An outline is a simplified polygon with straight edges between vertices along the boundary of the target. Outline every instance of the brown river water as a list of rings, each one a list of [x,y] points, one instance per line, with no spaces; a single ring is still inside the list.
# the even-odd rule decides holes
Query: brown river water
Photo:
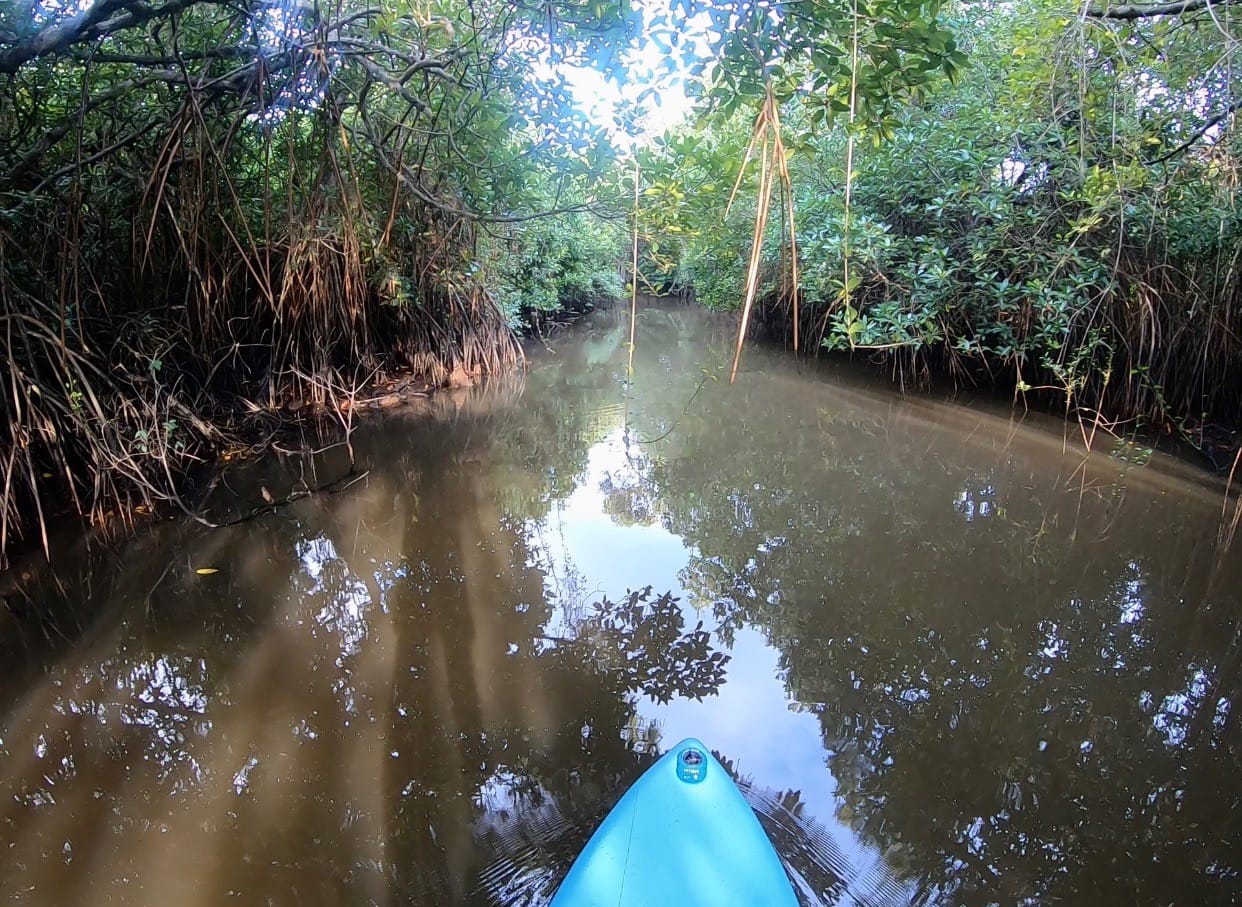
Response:
[[[1217,552],[1222,490],[1175,461],[1098,441],[1090,457],[1062,423],[987,404],[901,396],[850,365],[798,363],[782,352],[748,348],[736,385],[728,385],[729,328],[691,309],[651,307],[641,314],[633,379],[627,379],[625,315],[603,313],[533,356],[528,372],[433,400],[432,413],[394,412],[360,425],[352,443],[362,477],[219,531],[188,520],[165,522],[128,540],[59,556],[58,581],[29,613],[0,624],[0,902],[44,905],[545,904],[596,823],[647,763],[684,736],[698,736],[726,761],[769,832],[805,905],[1230,904],[1242,897],[1242,744],[1238,721],[1242,554]],[[211,504],[216,520],[251,508],[347,470],[342,447],[307,461],[290,455],[238,469]]]

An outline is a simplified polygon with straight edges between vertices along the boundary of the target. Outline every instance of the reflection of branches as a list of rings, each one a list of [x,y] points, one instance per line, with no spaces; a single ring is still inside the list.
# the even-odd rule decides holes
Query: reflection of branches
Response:
[[[881,860],[874,860],[870,852],[865,852],[868,858],[859,861],[857,851],[847,845],[823,823],[823,818],[808,814],[800,790],[777,791],[758,788],[748,781],[740,780],[739,786],[780,855],[789,873],[800,880],[800,887],[815,894],[815,904],[854,904],[860,907],[920,904],[914,884],[901,879],[894,858],[900,858],[902,847],[890,848]]]
[[[723,652],[711,650],[710,637],[700,621],[692,631],[683,633],[684,619],[677,600],[668,591],[651,602],[652,587],[648,586],[638,591],[632,591],[620,602],[611,602],[606,597],[594,606],[594,612],[580,627],[575,644],[587,647],[591,661],[616,674],[626,689],[642,693],[665,704],[676,696],[700,700],[717,692],[725,677],[725,667],[730,657]]]
[[[671,426],[663,433],[655,438],[647,439],[638,438],[636,443],[643,444],[654,444],[667,438],[677,427],[681,420],[687,413],[709,378],[716,378],[712,374],[705,371],[703,376],[677,418],[673,422]]]

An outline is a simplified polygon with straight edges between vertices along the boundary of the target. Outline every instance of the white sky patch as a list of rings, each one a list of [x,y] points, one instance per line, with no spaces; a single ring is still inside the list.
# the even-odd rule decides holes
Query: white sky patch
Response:
[[[40,0],[33,6],[33,17],[36,25],[40,27],[78,14],[85,11],[93,4],[94,0]]]
[[[705,12],[694,16],[670,39],[668,30],[652,25],[658,18],[670,16],[669,0],[641,0],[634,5],[643,15],[643,31],[639,46],[622,55],[625,72],[611,79],[597,70],[586,67],[567,67],[564,71],[576,104],[591,121],[606,128],[614,145],[624,149],[646,144],[686,118],[694,104],[686,89],[689,74],[685,53],[700,59],[707,56],[707,39],[711,26],[711,19]],[[623,124],[621,118],[627,105],[639,112],[633,124]]]

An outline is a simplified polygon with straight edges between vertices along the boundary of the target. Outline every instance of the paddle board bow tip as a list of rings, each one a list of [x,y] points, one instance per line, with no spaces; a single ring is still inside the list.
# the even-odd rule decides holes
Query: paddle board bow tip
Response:
[[[719,759],[698,738],[686,738],[665,753],[630,787],[605,818],[574,863],[552,901],[551,907],[657,907],[670,904],[696,907],[796,907],[797,901],[785,869],[762,825]]]

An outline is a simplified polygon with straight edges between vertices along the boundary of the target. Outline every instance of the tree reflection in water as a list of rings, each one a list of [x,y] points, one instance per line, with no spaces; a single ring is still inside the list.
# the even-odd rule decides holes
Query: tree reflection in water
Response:
[[[673,598],[646,589],[590,606],[562,639],[550,639],[543,573],[530,564],[521,526],[481,499],[477,471],[435,468],[437,491],[404,513],[392,486],[376,480],[339,510],[309,502],[265,526],[238,527],[226,543],[185,526],[155,552],[158,564],[203,544],[214,545],[210,562],[229,565],[207,582],[186,565],[174,571],[149,604],[118,596],[89,634],[60,649],[43,682],[10,704],[0,735],[5,754],[2,887],[42,903],[43,891],[80,904],[113,897],[136,902],[214,903],[231,896],[280,902],[462,903],[486,898],[484,867],[520,839],[538,844],[520,865],[529,898],[554,887],[604,804],[644,766],[654,738],[636,724],[637,697],[710,696],[723,680],[726,660],[701,628],[687,628]],[[153,578],[142,566],[120,585],[140,588]]]
[[[1239,893],[1238,670],[1239,559],[1218,562],[1212,539],[1219,500],[1098,458],[1085,462],[1002,416],[873,394],[827,371],[809,380],[792,364],[756,349],[734,388],[702,378],[728,356],[726,335],[704,341],[697,315],[654,310],[641,320],[636,375],[626,376],[621,327],[603,320],[522,378],[440,400],[437,419],[395,418],[353,439],[368,479],[216,533],[179,522],[59,565],[63,582],[0,642],[8,668],[0,678],[0,886],[15,903],[214,903],[543,904],[600,817],[665,744],[660,709],[704,700],[695,715],[738,732],[723,750],[809,903],[1227,903]],[[739,685],[764,682],[808,725],[814,753],[751,778],[769,716],[717,711]],[[586,490],[593,518],[629,532],[637,547],[572,562],[568,500]],[[312,466],[274,461],[230,482],[244,513],[263,486],[277,494]],[[775,666],[761,679],[740,653],[758,637]],[[311,465],[325,476],[345,468],[332,451]]]

